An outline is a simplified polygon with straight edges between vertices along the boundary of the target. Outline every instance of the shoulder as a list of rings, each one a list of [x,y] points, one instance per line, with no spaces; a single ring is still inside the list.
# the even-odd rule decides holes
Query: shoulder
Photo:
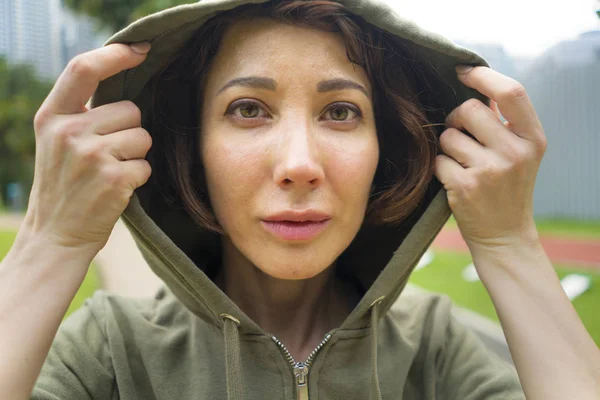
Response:
[[[126,297],[102,290],[96,291],[93,296],[88,299],[81,308],[63,322],[60,330],[80,329],[84,325],[95,325],[100,332],[107,338],[116,331],[126,329],[130,331],[147,330],[152,327],[163,329],[170,326],[185,324],[192,318],[191,314],[164,285],[156,293],[153,297],[141,298]]]
[[[164,332],[175,329],[179,332],[188,330],[190,315],[169,291],[161,289],[152,298],[129,298],[102,291],[98,291],[60,325],[32,394],[32,399],[60,398],[65,399],[113,398],[118,389],[115,385],[116,378],[131,361],[142,354],[152,354],[158,343],[164,343]]]
[[[431,340],[435,336],[443,335],[443,332],[450,322],[453,304],[450,298],[444,294],[429,292],[408,284],[401,294],[391,307],[387,314],[390,322],[408,339],[412,341],[420,342],[425,339]]]
[[[421,310],[426,309],[432,311],[442,308],[449,310],[452,306],[452,301],[446,294],[431,292],[408,283],[392,307],[392,309],[401,312],[412,312],[415,306]]]
[[[430,377],[430,381],[435,383],[436,391],[445,394],[447,399],[524,399],[518,376],[513,366],[507,363],[487,347],[473,331],[458,319],[459,310],[447,295],[433,293],[408,286],[388,312],[389,323],[393,328],[415,352],[414,362],[421,374]]]
[[[478,347],[488,350],[478,335],[485,330],[487,334],[494,334],[494,339],[498,336],[504,337],[500,327],[492,321],[461,308],[455,305],[448,295],[432,292],[408,284],[402,293],[391,307],[387,315],[389,323],[399,332],[406,341],[416,347],[426,346],[429,351],[445,352],[453,344],[467,341],[482,345]],[[480,324],[482,329],[474,329],[475,325],[479,328]]]
[[[108,370],[110,370],[116,350],[124,351],[133,344],[137,349],[141,346],[151,346],[165,331],[175,329],[185,329],[190,325],[191,313],[165,288],[161,288],[154,297],[144,298],[130,298],[103,291],[97,291],[76,311],[62,322],[52,345],[51,353],[59,359],[77,364],[78,358],[95,359]]]

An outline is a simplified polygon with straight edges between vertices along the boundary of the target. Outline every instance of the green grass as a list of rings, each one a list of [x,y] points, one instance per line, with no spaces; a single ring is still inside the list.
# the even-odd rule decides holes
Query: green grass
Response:
[[[567,237],[589,239],[600,239],[600,220],[590,221],[580,221],[568,219],[536,219],[536,225],[539,232],[542,235],[560,236]],[[457,228],[457,223],[452,215],[445,227],[450,227]]]
[[[535,221],[539,232],[542,234],[561,236],[584,238],[600,238],[600,221],[578,221],[563,219],[541,219]]]
[[[16,234],[15,232],[0,231],[0,259],[3,259],[10,249],[15,238]]]
[[[65,316],[65,318],[82,305],[86,299],[90,297],[99,287],[99,281],[96,268],[93,263],[88,271],[87,275],[72,302]],[[6,254],[9,250],[17,233],[14,232],[0,231],[0,260],[3,259]]]
[[[434,261],[426,267],[414,272],[410,279],[411,283],[431,291],[445,293],[459,306],[472,310],[493,320],[499,321],[492,302],[485,288],[481,282],[467,282],[462,277],[462,270],[472,262],[469,254],[434,251]],[[584,325],[596,343],[600,347],[600,314],[597,309],[600,302],[600,273],[573,270],[560,265],[555,265],[557,275],[562,279],[566,274],[577,273],[589,276],[592,281],[591,288],[572,302]]]

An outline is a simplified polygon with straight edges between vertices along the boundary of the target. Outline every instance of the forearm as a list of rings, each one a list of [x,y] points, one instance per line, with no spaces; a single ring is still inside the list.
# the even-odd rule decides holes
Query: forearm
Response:
[[[89,258],[67,249],[52,246],[39,238],[28,237],[27,233],[21,231],[12,249],[0,264],[0,343],[0,398],[21,399],[28,399],[48,352],[59,325],[83,279],[89,265]]]
[[[487,289],[495,306],[527,399],[544,400],[572,398],[595,400],[600,399],[600,351],[586,330],[565,293],[553,268],[535,234],[510,247],[491,249],[471,249],[474,261],[483,283]]]

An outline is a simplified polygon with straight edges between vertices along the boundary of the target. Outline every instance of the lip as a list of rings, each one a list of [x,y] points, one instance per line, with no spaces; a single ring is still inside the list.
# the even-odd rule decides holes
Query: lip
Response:
[[[311,210],[297,211],[290,210],[278,213],[263,219],[263,221],[274,222],[281,221],[304,222],[321,222],[332,218],[329,214],[315,210]]]
[[[315,237],[326,228],[331,219],[331,215],[321,211],[310,209],[300,211],[288,210],[277,213],[261,220],[262,226],[269,232],[282,239],[290,241],[304,241],[309,240]]]
[[[304,222],[279,220],[280,221],[269,221],[261,220],[261,223],[266,230],[278,237],[290,241],[304,241],[312,239],[322,232],[328,225],[331,219],[326,219],[319,221],[302,221]]]

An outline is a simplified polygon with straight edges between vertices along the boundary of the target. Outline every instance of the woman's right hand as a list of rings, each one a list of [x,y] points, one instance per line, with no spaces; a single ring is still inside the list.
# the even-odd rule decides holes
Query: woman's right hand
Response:
[[[133,45],[113,44],[75,57],[68,65],[37,113],[34,122],[36,138],[36,152],[35,173],[28,208],[23,227],[31,234],[60,247],[75,249],[92,258],[105,245],[112,230],[119,217],[126,207],[135,189],[146,183],[152,171],[145,157],[151,146],[151,137],[141,126],[141,112],[133,102],[125,101],[109,104],[89,110],[85,104],[92,95],[100,82],[126,69],[133,68],[143,62],[150,47],[148,43]]]
[[[145,60],[149,45],[140,45],[137,49],[121,44],[114,44],[81,55],[71,61],[40,108],[35,118],[36,150],[35,174],[27,213],[12,248],[0,263],[0,327],[0,398],[23,399],[29,398],[60,323],[83,280],[92,259],[106,243],[114,225],[127,205],[134,190],[145,183],[150,175],[150,166],[144,159],[151,146],[150,136],[141,126],[140,110],[131,102],[118,102],[89,110],[85,105],[101,81],[140,64]]]

